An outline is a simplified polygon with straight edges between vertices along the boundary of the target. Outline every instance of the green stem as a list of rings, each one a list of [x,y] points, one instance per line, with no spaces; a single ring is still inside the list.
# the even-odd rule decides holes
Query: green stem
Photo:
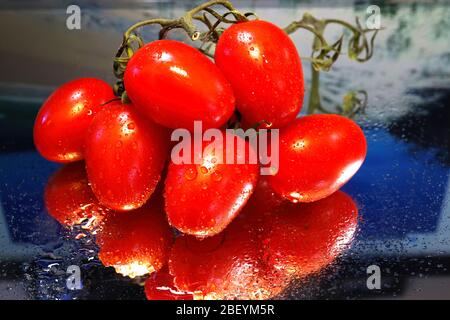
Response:
[[[312,114],[314,113],[316,109],[322,109],[321,105],[320,90],[320,72],[315,69],[314,68],[311,63],[311,73],[312,77],[311,84],[311,88],[310,92],[308,108],[307,112],[308,114]]]

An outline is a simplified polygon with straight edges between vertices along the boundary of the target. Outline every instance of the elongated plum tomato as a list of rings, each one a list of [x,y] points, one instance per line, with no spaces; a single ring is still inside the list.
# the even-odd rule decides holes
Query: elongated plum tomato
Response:
[[[80,162],[82,161],[68,164],[59,169],[49,180],[46,186],[44,198],[46,207],[50,215],[56,219],[60,223],[65,226],[74,226],[88,220],[88,225],[84,227],[92,228],[98,225],[103,219],[108,209],[100,205],[89,185],[86,173],[84,162]]]
[[[97,114],[88,130],[86,146],[86,166],[89,179],[94,193],[102,204],[112,209],[119,210],[128,210],[135,209],[143,205],[154,191],[159,180],[167,154],[168,140],[165,130],[136,113],[132,105],[123,105],[119,102],[112,102],[108,107]]]
[[[231,84],[236,98],[236,106],[242,115],[245,123],[252,125],[264,120],[270,122],[272,128],[278,128],[287,124],[296,118],[302,106],[304,94],[304,82],[300,58],[294,44],[286,33],[278,27],[268,22],[260,20],[236,23],[225,30],[218,41],[215,53],[215,61],[217,65]]]
[[[83,150],[86,131],[90,124],[95,114],[104,107],[103,104],[114,98],[113,90],[107,83],[101,80],[93,78],[82,78],[67,83],[56,89],[44,103],[41,108],[35,121],[34,128],[34,138],[35,146],[42,156],[51,161],[62,162],[71,162],[83,159]]]
[[[269,181],[275,192],[294,202],[310,202],[325,198],[337,190],[349,180],[358,170],[365,159],[367,146],[364,134],[358,125],[351,120],[338,115],[311,115],[300,118],[280,131],[280,139],[279,154],[280,160],[278,173],[269,177]]]
[[[124,81],[127,93],[135,106],[146,115],[158,123],[170,128],[181,128],[192,129],[194,120],[200,120],[206,128],[217,128],[224,124],[231,116],[233,112],[235,99],[230,85],[214,63],[196,49],[179,41],[169,40],[160,40],[149,43],[137,51],[129,61],[125,72]]]
[[[251,164],[250,161],[254,152],[247,142],[239,137],[227,132],[223,134],[223,143],[213,143],[215,148],[208,142],[203,143],[199,164],[194,164],[193,160],[188,164],[176,164],[172,161],[169,165],[165,186],[166,210],[170,224],[182,232],[200,237],[211,236],[220,232],[232,221],[247,201],[253,191],[257,181],[259,173],[258,164]],[[238,152],[239,141],[243,144],[248,152]],[[234,142],[234,148],[228,148],[226,141]],[[234,163],[224,163],[227,159],[234,159]]]

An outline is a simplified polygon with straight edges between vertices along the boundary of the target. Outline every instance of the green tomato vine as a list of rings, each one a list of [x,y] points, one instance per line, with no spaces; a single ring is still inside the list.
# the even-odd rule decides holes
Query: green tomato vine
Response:
[[[219,39],[221,34],[225,29],[224,25],[247,21],[252,18],[259,19],[254,12],[243,13],[236,9],[230,0],[210,0],[186,12],[182,17],[175,19],[158,18],[140,21],[130,27],[124,32],[122,42],[115,56],[113,68],[114,74],[118,80],[114,88],[116,95],[121,96],[123,101],[128,101],[123,83],[123,77],[127,63],[136,51],[145,44],[143,39],[139,34],[138,30],[145,26],[160,25],[159,39],[165,39],[170,31],[174,29],[183,29],[192,41],[200,41],[199,50],[209,57],[213,57],[215,45]],[[335,43],[329,43],[324,36],[327,27],[331,25],[340,25],[351,34],[347,42],[347,57],[358,62],[365,62],[373,56],[374,43],[378,30],[363,28],[357,18],[355,25],[338,19],[318,19],[305,12],[300,21],[294,21],[283,29],[287,34],[291,34],[300,29],[308,30],[315,36],[310,57],[302,58],[311,61],[312,84],[308,109],[308,113],[313,113],[316,109],[323,112],[327,111],[321,106],[319,90],[319,71],[328,71],[342,54],[344,43],[344,32]],[[367,94],[363,93],[363,99],[358,98],[358,92],[350,92],[344,98],[343,105],[339,107],[344,115],[351,117],[364,108],[367,101]],[[218,13],[219,8],[226,11],[223,13]]]

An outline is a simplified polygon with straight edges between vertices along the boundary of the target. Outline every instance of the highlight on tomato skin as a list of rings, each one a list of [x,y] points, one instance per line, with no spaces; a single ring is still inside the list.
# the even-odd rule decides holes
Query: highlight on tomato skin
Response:
[[[223,132],[223,144],[217,145],[217,148],[210,148],[209,142],[203,142],[200,158],[202,163],[197,164],[175,164],[172,160],[169,164],[167,176],[165,183],[165,207],[170,224],[183,233],[201,237],[212,236],[222,231],[234,219],[250,197],[257,182],[259,174],[259,167],[257,163],[251,164],[249,160],[254,152],[250,145],[240,137],[228,132]],[[240,141],[246,145],[246,153],[238,152],[236,147]],[[235,148],[227,148],[225,141],[233,141]],[[234,163],[224,163],[226,159],[231,157],[235,159]],[[192,152],[192,163],[194,158]]]
[[[175,287],[174,283],[174,279],[165,266],[163,269],[157,272],[152,273],[148,278],[145,283],[144,287],[147,300],[193,300],[194,297],[192,293],[181,292]]]
[[[94,78],[81,78],[66,83],[57,88],[48,98],[43,104],[35,120],[33,133],[35,146],[41,155],[48,160],[57,162],[66,163],[82,160],[84,157],[83,151],[85,140],[86,131],[96,113],[105,107],[104,104],[115,97],[111,86],[102,80]]]
[[[49,214],[64,226],[70,227],[84,223],[83,228],[92,230],[102,221],[109,210],[100,204],[90,188],[86,173],[84,162],[81,161],[65,165],[59,169],[52,175],[47,183],[44,194],[44,200],[46,208]]]
[[[142,206],[150,197],[154,191],[159,180],[168,154],[168,131],[146,119],[133,109],[133,104],[124,105],[119,102],[111,102],[108,107],[97,114],[88,130],[85,154],[87,172],[94,193],[102,204],[114,210],[123,211],[133,210]]]
[[[114,267],[117,273],[133,278],[138,276],[142,276],[160,270],[167,262],[170,249],[173,242],[173,234],[171,229],[167,222],[160,197],[153,198],[144,206],[136,210],[125,213],[121,212],[116,212],[109,214],[97,236],[96,242],[99,247],[99,251],[98,256],[103,265]]]
[[[180,128],[192,129],[195,120],[202,121],[204,128],[219,128],[233,115],[235,100],[231,86],[214,63],[197,49],[179,41],[171,40],[157,40],[149,43],[138,50],[132,57],[128,63],[125,71],[124,82],[128,95],[140,112],[159,124],[173,129]]]
[[[260,127],[280,128],[294,120],[301,110],[304,94],[304,81],[301,61],[295,45],[286,32],[277,26],[269,22],[261,20],[242,22],[231,25],[221,34],[215,50],[215,61],[217,65],[231,84],[236,98],[236,107],[242,115],[244,124],[252,126],[263,121],[268,121],[271,125],[264,124]]]
[[[269,177],[270,184],[276,193],[293,202],[312,202],[327,197],[342,187],[360,168],[365,158],[367,150],[366,140],[363,132],[359,126],[351,120],[342,116],[329,114],[317,114],[302,117],[280,130],[279,159],[279,171],[274,175]]]

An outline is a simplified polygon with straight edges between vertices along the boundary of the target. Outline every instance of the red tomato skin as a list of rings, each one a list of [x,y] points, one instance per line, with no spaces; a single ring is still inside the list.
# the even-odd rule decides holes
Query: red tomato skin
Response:
[[[294,120],[300,111],[303,102],[304,92],[304,82],[301,61],[294,43],[284,31],[275,25],[266,21],[256,20],[247,22],[236,23],[225,30],[218,41],[215,53],[215,61],[217,65],[231,84],[236,98],[236,106],[242,115],[244,123],[252,126],[264,120],[270,122],[272,128],[279,128]],[[269,126],[263,124],[261,128]]]
[[[235,99],[230,85],[215,64],[195,48],[181,42],[172,40],[158,40],[150,43],[138,50],[128,63],[125,73],[124,82],[128,96],[136,107],[144,114],[158,123],[169,128],[181,128],[192,129],[194,120],[202,120],[204,128],[217,128],[224,124],[231,116],[234,110]]]
[[[57,162],[66,163],[76,161],[83,159],[83,152],[86,132],[95,114],[100,110],[104,108],[103,104],[109,101],[115,97],[111,86],[105,82],[101,80],[93,78],[81,78],[66,83],[55,90],[43,104],[37,116],[34,126],[34,142],[37,149],[42,156],[48,160]]]
[[[164,129],[144,118],[134,110],[132,105],[123,105],[119,102],[114,102],[97,114],[88,130],[86,148],[86,166],[89,179],[94,193],[102,204],[114,210],[125,211],[135,209],[142,206],[149,198],[154,191],[160,177],[167,156],[168,142],[168,135]]]
[[[340,188],[356,173],[365,159],[367,147],[364,134],[360,127],[350,119],[337,115],[328,115],[322,114],[302,117],[280,131],[280,140],[279,155],[280,159],[278,172],[274,175],[269,177],[269,181],[276,193],[293,202],[311,202],[327,197]]]
[[[167,177],[165,181],[165,189],[166,211],[170,224],[181,232],[200,237],[212,236],[220,232],[234,219],[251,195],[257,182],[259,174],[259,164],[250,164],[247,157],[245,164],[212,163],[203,157],[203,164],[179,164],[169,163]],[[224,147],[220,150],[216,150],[226,159],[227,150],[224,141]],[[210,142],[204,142],[202,153]],[[253,152],[246,141],[249,152]],[[206,157],[211,156],[208,152]],[[234,135],[238,139],[242,139]]]
[[[65,226],[71,227],[80,223],[84,220],[94,218],[92,225],[93,227],[99,224],[103,219],[108,209],[100,205],[92,191],[87,178],[84,162],[80,162],[82,161],[68,164],[59,169],[49,180],[45,188],[44,199],[48,213],[60,223]]]

